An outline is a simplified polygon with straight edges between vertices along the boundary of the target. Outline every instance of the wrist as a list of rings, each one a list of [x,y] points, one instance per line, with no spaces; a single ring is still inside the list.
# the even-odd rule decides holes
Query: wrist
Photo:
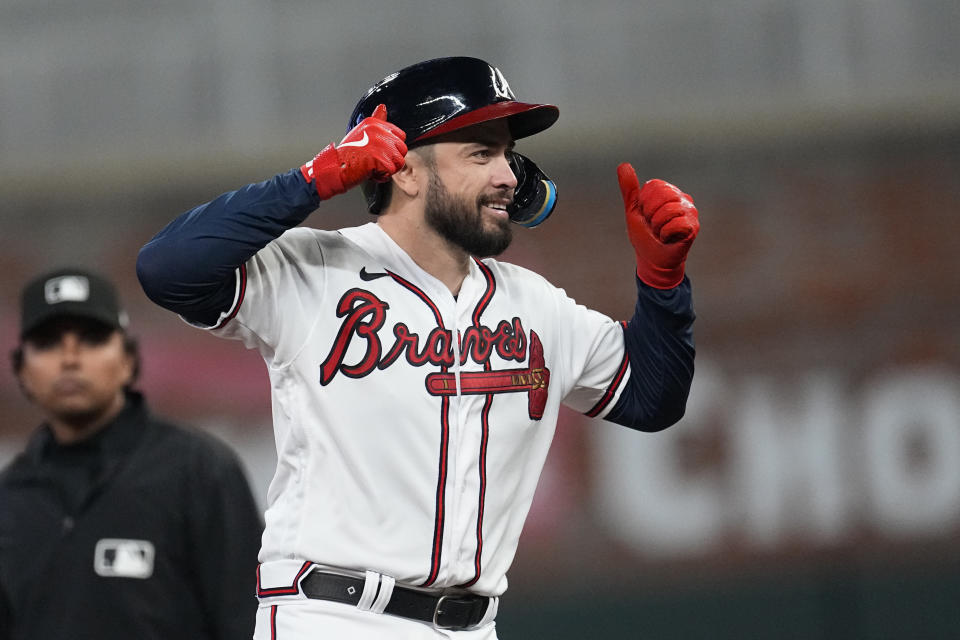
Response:
[[[636,275],[641,281],[650,286],[657,289],[672,289],[681,283],[684,277],[685,265],[682,261],[678,266],[670,268],[666,268],[643,261],[638,260],[637,264]]]
[[[335,145],[331,143],[312,159],[301,167],[301,173],[307,182],[313,185],[318,195],[320,200],[326,200],[345,191],[341,176],[340,159]]]

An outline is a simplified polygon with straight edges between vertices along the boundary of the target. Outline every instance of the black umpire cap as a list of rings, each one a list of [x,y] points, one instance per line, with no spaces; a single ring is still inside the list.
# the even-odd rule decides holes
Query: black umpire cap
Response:
[[[59,317],[80,317],[98,321],[114,329],[125,330],[128,323],[128,316],[120,305],[116,290],[113,284],[98,274],[78,268],[63,268],[43,275],[30,282],[24,287],[21,297],[21,339],[47,321]]]

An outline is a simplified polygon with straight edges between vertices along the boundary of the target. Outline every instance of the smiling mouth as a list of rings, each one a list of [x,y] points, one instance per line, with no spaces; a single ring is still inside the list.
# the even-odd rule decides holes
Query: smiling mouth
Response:
[[[493,212],[497,217],[508,217],[508,207],[511,201],[505,200],[484,200],[480,202],[481,207]]]

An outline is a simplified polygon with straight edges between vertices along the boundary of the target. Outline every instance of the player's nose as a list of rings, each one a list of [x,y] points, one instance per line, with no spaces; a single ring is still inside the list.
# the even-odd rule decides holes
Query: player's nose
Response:
[[[517,178],[512,169],[505,155],[499,155],[493,163],[492,172],[492,179],[493,185],[499,189],[506,189],[511,190],[515,189],[518,183]]]

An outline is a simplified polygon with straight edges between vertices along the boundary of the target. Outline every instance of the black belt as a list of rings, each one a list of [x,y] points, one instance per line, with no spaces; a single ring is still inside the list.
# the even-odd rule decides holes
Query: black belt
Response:
[[[443,595],[437,596],[403,587],[395,586],[384,613],[430,623],[439,628],[458,630],[470,628],[478,624],[485,615],[490,598],[473,595]],[[309,598],[327,600],[353,605],[357,605],[362,597],[365,583],[364,579],[322,572],[315,569],[302,579],[300,585],[302,593]]]

